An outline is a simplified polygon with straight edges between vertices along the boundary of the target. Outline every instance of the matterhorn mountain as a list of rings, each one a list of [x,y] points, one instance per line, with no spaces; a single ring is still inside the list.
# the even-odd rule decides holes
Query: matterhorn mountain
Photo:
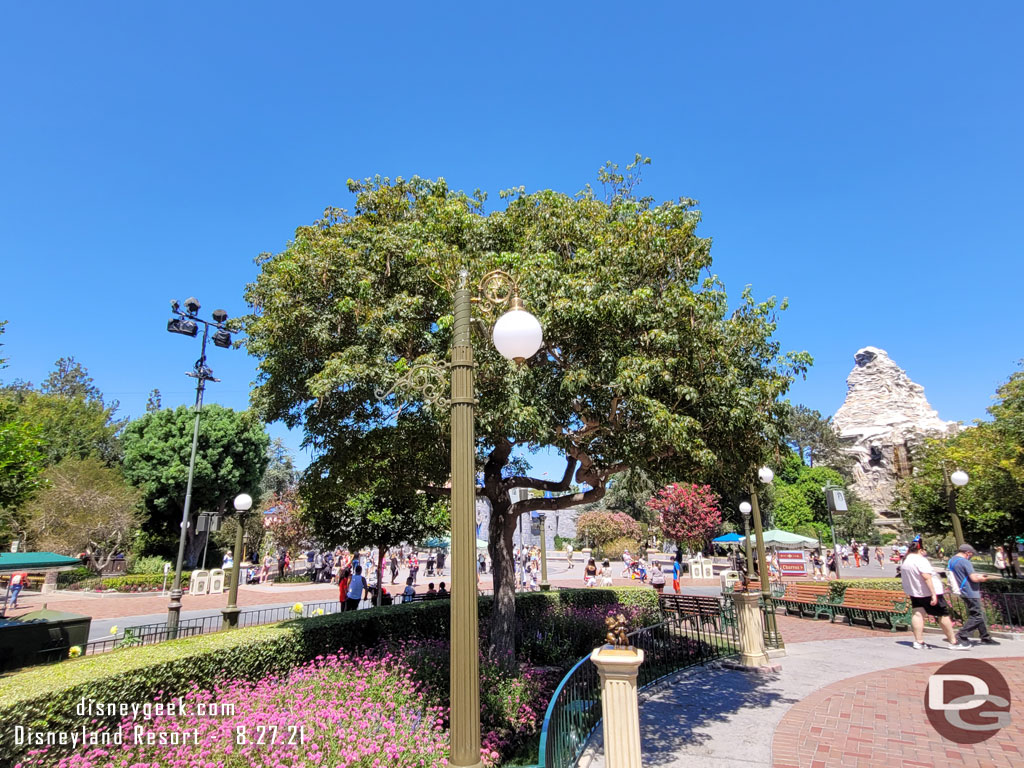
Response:
[[[943,421],[927,401],[923,387],[915,382],[881,349],[869,346],[861,349],[854,355],[855,365],[847,379],[848,392],[843,404],[833,417],[833,422],[841,440],[842,450],[854,460],[852,487],[860,497],[871,505],[876,515],[876,523],[882,526],[891,526],[899,523],[899,515],[891,509],[895,482],[913,472],[910,457],[913,448],[927,437],[940,437],[955,433],[961,428],[957,422]]]

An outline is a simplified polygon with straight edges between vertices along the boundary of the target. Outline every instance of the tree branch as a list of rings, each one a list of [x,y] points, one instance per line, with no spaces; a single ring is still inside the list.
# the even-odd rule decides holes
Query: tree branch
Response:
[[[558,481],[542,480],[526,476],[518,475],[507,478],[500,483],[499,487],[502,493],[514,488],[521,487],[544,491],[562,491],[569,490],[573,473],[577,464],[577,460],[571,456],[566,459],[567,464],[562,479]]]

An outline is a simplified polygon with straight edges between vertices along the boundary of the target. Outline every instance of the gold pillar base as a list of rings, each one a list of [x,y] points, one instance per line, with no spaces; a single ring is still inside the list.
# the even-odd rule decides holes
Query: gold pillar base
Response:
[[[760,592],[733,593],[733,598],[736,609],[737,621],[740,644],[740,662],[743,666],[750,667],[773,666],[764,644],[764,631],[759,603]]]
[[[623,648],[607,645],[594,649],[590,657],[598,670],[602,685],[603,730],[605,761],[606,768],[641,768],[641,753],[637,688],[637,675],[639,666],[643,663],[644,651],[633,647]]]

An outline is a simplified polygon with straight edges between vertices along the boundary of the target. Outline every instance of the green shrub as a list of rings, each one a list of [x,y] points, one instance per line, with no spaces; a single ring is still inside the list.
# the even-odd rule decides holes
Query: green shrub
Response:
[[[57,584],[58,588],[66,588],[93,579],[98,580],[98,575],[93,569],[86,566],[80,566],[68,571],[57,573]]]
[[[635,558],[640,549],[640,545],[639,541],[628,538],[618,538],[605,544],[600,548],[601,556],[614,560],[620,560],[624,551],[628,549]]]
[[[372,647],[386,640],[448,637],[450,621],[449,601],[425,601],[380,609],[326,615],[182,639],[33,667],[0,677],[0,722],[17,723],[39,730],[73,731],[87,725],[91,731],[102,725],[113,726],[119,718],[107,718],[91,724],[91,717],[77,717],[76,706],[83,697],[101,702],[147,703],[154,700],[157,690],[165,698],[182,695],[194,685],[207,690],[225,679],[255,680],[281,674],[320,655]],[[657,617],[657,594],[650,588],[627,587],[623,588],[559,590],[517,596],[517,615],[524,624],[551,603],[577,607],[621,605],[637,607],[638,615]],[[13,744],[13,729],[0,729],[0,765],[14,765],[29,747]],[[481,597],[477,603],[482,631],[487,626],[493,606],[493,597]],[[144,578],[128,575],[121,580]]]
[[[572,545],[574,552],[578,552],[580,548],[576,540],[572,538],[563,537],[556,534],[554,537],[554,549],[560,552],[565,550],[566,545]]]
[[[164,566],[168,562],[159,556],[146,556],[132,559],[128,570],[128,574],[158,574],[162,577],[164,570]]]

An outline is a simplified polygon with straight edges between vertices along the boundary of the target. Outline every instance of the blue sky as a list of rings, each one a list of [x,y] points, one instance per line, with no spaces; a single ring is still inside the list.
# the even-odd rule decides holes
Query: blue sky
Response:
[[[198,355],[198,342],[164,332],[169,299],[196,295],[208,311],[244,314],[242,287],[256,276],[254,256],[282,249],[297,226],[313,222],[327,206],[350,207],[345,181],[370,175],[446,177],[453,187],[490,192],[519,185],[575,193],[607,159],[625,163],[638,151],[653,158],[641,190],[660,200],[688,196],[701,200],[703,234],[713,238],[714,268],[733,295],[752,283],[756,297],[788,296],[778,335],[785,349],[808,349],[817,361],[807,379],[794,385],[791,398],[831,415],[841,404],[856,349],[881,346],[920,384],[943,419],[982,418],[995,390],[1023,356],[1019,318],[1024,185],[1021,33],[1024,9],[1020,3],[747,3],[711,4],[521,3],[510,6],[399,3],[377,11],[368,4],[165,4],[64,3],[0,5],[0,261],[0,319],[7,319],[4,379],[42,380],[59,356],[74,355],[127,416],[141,415],[149,389],[160,388],[167,406],[193,401],[192,381],[183,375]],[[222,382],[209,387],[208,401],[245,408],[256,367],[243,351],[212,349],[209,362]],[[272,426],[295,449],[301,438]]]

